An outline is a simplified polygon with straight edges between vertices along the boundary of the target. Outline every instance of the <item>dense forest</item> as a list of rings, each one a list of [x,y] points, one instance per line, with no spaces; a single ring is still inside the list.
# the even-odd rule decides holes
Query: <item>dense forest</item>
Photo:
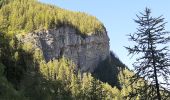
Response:
[[[99,80],[89,73],[85,73],[75,72],[74,68],[75,66],[73,62],[64,57],[57,60],[54,60],[47,62],[43,59],[42,55],[40,50],[33,51],[31,47],[27,45],[21,45],[14,37],[12,40],[8,40],[5,35],[1,34],[0,38],[2,42],[1,41],[0,72],[0,96],[1,100],[36,100],[43,99],[41,100],[69,99],[78,100],[83,99],[81,100],[88,99],[93,100],[93,99],[97,100],[106,99],[114,99],[119,100],[128,99],[129,92],[133,90],[132,85],[128,87],[128,77],[134,73],[123,67],[120,72],[121,73],[117,72],[120,83],[119,81],[120,87],[115,87],[108,84]],[[115,66],[112,66],[113,61],[106,61],[104,66],[113,71]],[[138,95],[138,97],[133,98],[139,98],[143,96]],[[117,82],[119,80],[113,80]],[[103,67],[98,67],[101,68]]]
[[[30,32],[38,31],[44,29],[56,28],[65,25],[69,25],[77,29],[78,33],[82,35],[91,35],[95,33],[99,33],[105,31],[103,24],[94,17],[84,13],[68,11],[55,6],[53,6],[41,3],[36,0],[0,0],[0,100],[131,100],[144,100],[147,96],[147,92],[139,94],[136,94],[138,89],[143,89],[144,85],[146,81],[141,78],[136,83],[130,84],[130,77],[134,75],[134,72],[129,70],[115,55],[115,54],[111,52],[109,57],[101,63],[94,73],[80,73],[79,71],[75,71],[75,66],[73,62],[69,59],[65,58],[64,56],[59,59],[54,59],[48,62],[46,62],[42,54],[42,52],[39,48],[33,49],[32,43],[24,44],[18,39],[18,35],[24,35]],[[161,94],[164,94],[164,97],[168,96],[167,92],[162,91]]]
[[[86,14],[85,13],[75,12],[70,11],[66,10],[53,6],[45,4],[40,3],[35,0],[1,0],[2,3],[1,4],[2,6],[0,12],[0,25],[1,23],[0,30],[1,32],[5,32],[9,34],[16,34],[25,33],[37,30],[53,28],[59,26],[65,25],[69,25],[77,29],[77,32],[78,30],[80,34],[89,35],[93,34],[97,31],[101,32],[105,30],[103,24],[94,17]]]

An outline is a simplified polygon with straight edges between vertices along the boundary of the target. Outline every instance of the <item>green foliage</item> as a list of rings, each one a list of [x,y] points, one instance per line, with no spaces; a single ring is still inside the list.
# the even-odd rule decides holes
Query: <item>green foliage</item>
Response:
[[[0,99],[3,100],[28,100],[23,96],[22,95],[22,94],[14,89],[12,85],[12,84],[9,83],[5,77],[0,76]]]
[[[99,64],[97,68],[95,70],[93,74],[94,77],[102,81],[103,82],[107,82],[112,86],[118,86],[116,87],[120,88],[120,85],[118,81],[114,81],[117,80],[118,80],[118,75],[120,71],[120,69],[127,67],[120,61],[118,57],[117,58],[113,52],[110,52],[110,56],[105,60]]]
[[[0,64],[0,99],[3,100],[12,100],[10,99],[15,100],[24,100],[22,99],[26,100],[26,98],[22,96],[22,94],[14,89],[12,84],[6,79],[5,74],[5,70],[6,66],[4,66],[1,62]]]
[[[0,97],[5,100],[9,100],[13,99],[20,100],[53,100],[57,99],[62,100],[90,100],[129,100],[129,96],[131,91],[135,91],[132,93],[136,93],[135,87],[136,89],[138,85],[141,85],[141,83],[130,85],[128,85],[130,80],[128,76],[130,76],[134,73],[123,67],[118,69],[116,69],[118,75],[112,73],[114,77],[109,79],[111,80],[115,78],[116,82],[119,78],[119,89],[116,87],[112,87],[107,83],[102,82],[95,78],[89,73],[81,73],[75,71],[75,66],[73,62],[64,57],[60,59],[54,59],[48,62],[44,60],[41,50],[37,49],[33,50],[32,44],[22,44],[15,38],[9,38],[1,34],[0,39],[2,40],[0,48],[1,51],[0,56],[0,71]],[[109,67],[114,68],[112,59],[105,62],[104,67],[108,62]],[[140,94],[132,98],[135,100],[136,98],[140,99],[146,96],[144,94]],[[120,62],[116,66],[122,66]],[[114,75],[116,75],[117,79]],[[2,90],[6,92],[2,92]]]
[[[40,70],[45,79],[49,80],[47,81],[52,81],[56,82],[61,83],[63,88],[58,88],[59,90],[56,94],[60,94],[60,97],[63,98],[63,95],[59,91],[66,91],[68,92],[67,95],[70,99],[79,100],[85,99],[89,100],[102,100],[108,98],[106,99],[122,98],[120,91],[120,90],[115,87],[116,88],[113,88],[109,85],[102,82],[92,77],[90,73],[86,73],[82,74],[78,72],[77,74],[75,73],[74,68],[74,64],[70,61],[65,58],[61,58],[60,60],[56,60],[50,61],[47,63],[46,64],[43,60],[40,65]],[[54,89],[54,91],[58,91],[57,90]],[[116,90],[116,94],[115,92]]]
[[[8,39],[10,37],[6,37],[3,33],[2,35],[1,33],[0,38],[2,42],[1,43],[2,47],[0,47],[1,50],[0,55],[1,55],[0,58],[0,62],[2,62],[2,63],[5,67],[5,72],[4,72],[6,76],[7,79],[11,82],[12,82],[16,87],[19,82],[22,76],[22,75],[24,72],[25,65],[22,58],[23,58],[22,53],[23,53],[21,49],[19,47],[19,43],[15,37],[12,38],[11,41]]]
[[[4,70],[5,66],[1,63],[0,64],[0,75],[1,77],[4,73]]]
[[[13,0],[11,0],[0,0],[0,8],[4,5],[10,3],[8,2]]]
[[[75,71],[75,66],[73,62],[63,56],[61,59],[53,59],[47,63],[44,59],[42,51],[40,49],[34,48],[34,45],[30,42],[23,44],[19,41],[19,37],[15,37],[25,33],[43,29],[48,29],[67,25],[71,26],[75,28],[82,34],[87,35],[91,35],[97,31],[101,32],[104,31],[104,27],[96,18],[83,13],[67,11],[53,6],[40,3],[35,0],[9,0],[0,1],[0,42],[0,99],[3,100],[129,100],[130,92],[136,93],[136,89],[139,85],[143,85],[143,81],[132,85],[128,85],[130,81],[129,77],[134,73],[125,68],[124,64],[112,53],[110,57],[105,61],[101,63],[95,73],[92,75],[89,73],[82,73]],[[146,94],[138,94],[138,96],[133,97],[134,100],[139,99],[145,99]],[[168,96],[168,92],[164,95]]]
[[[123,100],[148,100],[152,99],[150,98],[155,99],[151,97],[156,94],[150,94],[149,98],[148,95],[149,94],[151,90],[148,89],[147,91],[148,86],[149,86],[151,85],[147,85],[147,81],[142,78],[139,78],[138,81],[133,82],[131,82],[135,80],[132,80],[132,76],[134,76],[134,72],[129,70],[130,69],[124,68],[123,70],[122,68],[118,76],[121,88],[120,92],[121,94],[121,98],[122,96]],[[168,90],[167,92],[165,88],[164,90],[161,91],[161,93],[163,96],[162,95],[162,100],[166,100],[170,99],[169,96],[170,96]],[[139,91],[143,91],[144,92],[139,92]]]
[[[132,33],[134,34],[129,34],[129,40],[133,42],[134,42],[134,46],[130,47],[125,47],[131,55],[138,55],[136,59],[136,62],[134,62],[133,66],[135,70],[135,74],[133,77],[133,82],[137,81],[141,78],[140,77],[148,81],[149,81],[144,88],[137,92],[144,92],[148,94],[148,99],[156,99],[161,100],[162,96],[161,97],[160,91],[162,87],[168,87],[166,88],[169,92],[170,91],[169,86],[170,72],[169,70],[170,66],[169,49],[167,44],[170,42],[170,32],[166,31],[165,27],[166,23],[167,22],[164,22],[165,17],[164,19],[162,16],[156,17],[152,17],[151,14],[151,10],[147,8],[146,8],[144,12],[139,14],[141,15],[137,15],[137,20],[133,20],[138,24],[137,32]]]
[[[18,34],[21,32],[26,32],[24,33],[31,32],[37,30],[55,28],[53,27],[58,27],[67,25],[73,27],[79,31],[79,33],[83,34],[84,35],[91,35],[97,31],[102,32],[104,31],[104,27],[101,22],[98,21],[95,17],[88,15],[84,13],[68,11],[57,7],[45,4],[40,3],[36,0],[14,0],[4,5],[0,10],[0,24],[1,24],[0,28],[0,32],[4,32],[10,34],[10,35],[14,34]]]

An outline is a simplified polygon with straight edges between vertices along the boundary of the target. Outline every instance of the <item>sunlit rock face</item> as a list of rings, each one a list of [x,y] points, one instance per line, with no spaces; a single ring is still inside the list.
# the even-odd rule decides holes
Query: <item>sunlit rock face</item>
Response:
[[[42,50],[45,60],[48,61],[52,59],[57,59],[63,56],[70,59],[71,60],[75,63],[77,69],[80,69],[81,72],[93,72],[94,70],[100,62],[106,59],[109,55],[109,39],[107,33],[107,32],[100,33],[96,33],[90,36],[86,36],[84,37],[78,33],[75,29],[71,27],[66,26],[64,27],[63,27],[52,29],[41,31],[34,33],[30,33],[25,37],[24,41],[27,42],[33,42],[34,45]]]

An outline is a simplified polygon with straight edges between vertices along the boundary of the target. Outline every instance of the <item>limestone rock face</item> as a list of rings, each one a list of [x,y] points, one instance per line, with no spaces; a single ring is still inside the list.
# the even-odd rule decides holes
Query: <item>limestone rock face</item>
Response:
[[[107,35],[107,32],[99,33],[94,34],[90,36],[83,37],[79,34],[77,33],[75,29],[67,26],[63,27],[52,29],[41,31],[34,33],[30,33],[25,37],[24,42],[30,42],[31,39],[33,43],[34,41],[35,46],[41,49],[43,53],[45,60],[48,61],[52,59],[57,59],[61,57],[62,56],[66,57],[73,61],[76,65],[76,68],[79,68],[81,72],[93,72],[94,70],[100,62],[106,59],[109,55],[109,39]]]

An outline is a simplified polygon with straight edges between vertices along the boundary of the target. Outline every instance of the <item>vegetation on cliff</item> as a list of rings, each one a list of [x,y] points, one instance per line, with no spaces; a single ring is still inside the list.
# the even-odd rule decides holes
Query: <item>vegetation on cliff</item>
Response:
[[[83,99],[95,99],[99,100],[104,99],[116,99],[116,98],[120,100],[124,98],[124,94],[121,94],[121,90],[115,87],[113,88],[109,85],[110,84],[104,83],[93,77],[90,73],[86,73],[82,74],[74,70],[74,63],[73,63],[69,60],[63,57],[63,58],[57,60],[55,59],[48,62],[45,61],[42,55],[41,50],[38,49],[34,50],[32,49],[31,44],[23,44],[15,38],[9,39],[5,34],[1,34],[0,37],[1,42],[0,43],[0,81],[1,79],[0,88],[0,98],[3,100],[12,100],[10,99],[19,100],[35,100],[39,99],[44,100],[67,99],[78,99],[76,100]]]
[[[0,19],[0,74],[0,98],[3,100],[40,100],[38,99],[44,100],[67,99],[79,100],[82,99],[94,99],[98,100],[105,99],[118,99],[120,100],[124,98],[124,94],[121,94],[121,89],[113,86],[113,84],[118,83],[105,83],[93,77],[90,73],[86,73],[82,74],[74,70],[74,64],[69,60],[65,58],[58,59],[54,59],[48,62],[44,60],[41,50],[37,49],[33,49],[32,44],[28,43],[23,44],[22,42],[18,40],[17,34],[22,34],[43,29],[48,29],[65,25],[69,25],[75,28],[82,34],[87,35],[91,35],[92,33],[105,31],[104,27],[96,18],[83,13],[67,11],[53,6],[40,3],[35,0],[3,0],[3,3],[1,0]],[[117,74],[115,80],[118,81]],[[108,84],[112,84],[112,87]]]
[[[60,59],[54,59],[48,62],[46,62],[42,56],[41,50],[37,49],[35,50],[29,47],[32,44],[22,44],[15,38],[12,39],[12,42],[9,42],[8,38],[2,34],[0,36],[1,41],[0,50],[0,81],[1,79],[0,88],[0,98],[3,100],[40,100],[38,99],[45,100],[53,100],[57,99],[61,100],[65,99],[78,100],[88,99],[105,100],[105,99],[118,100],[130,99],[130,93],[136,93],[135,89],[142,85],[142,80],[129,86],[130,81],[129,77],[133,75],[133,73],[127,69],[122,67],[117,67],[117,65],[122,65],[119,61],[114,65],[112,60],[108,60],[109,66],[106,63],[102,65],[109,68],[114,70],[116,74],[117,73],[116,77],[118,77],[113,81],[117,81],[119,87],[109,85],[110,83],[104,83],[108,81],[107,79],[105,82],[98,80],[100,76],[95,79],[90,73],[86,73],[82,74],[74,70],[74,63],[64,57]],[[146,94],[139,94],[132,98],[135,99],[140,100],[141,98],[145,98]],[[115,70],[113,69],[119,68],[119,70]],[[111,80],[115,78],[110,78]],[[109,64],[113,64],[113,66]],[[105,72],[105,70],[102,71]]]
[[[26,33],[31,32],[37,30],[54,28],[59,27],[65,25],[69,25],[77,29],[78,33],[84,35],[91,35],[95,33],[99,33],[105,31],[105,29],[102,23],[93,16],[91,16],[87,14],[79,12],[75,12],[62,9],[58,7],[41,3],[36,0],[1,0],[0,3],[1,7],[0,12],[0,22],[1,26],[0,27],[0,31],[3,32],[10,34],[15,34]]]
[[[53,59],[48,62],[45,61],[41,50],[37,48],[35,49],[31,43],[27,43],[23,44],[16,36],[16,34],[26,34],[27,32],[31,32],[43,29],[47,29],[59,27],[65,25],[69,25],[75,28],[82,34],[86,35],[90,35],[98,31],[99,33],[105,31],[104,27],[96,18],[83,13],[67,11],[57,7],[45,4],[40,3],[35,0],[1,0],[0,3],[0,69],[0,99],[3,100],[57,100],[95,100],[121,100],[130,99],[139,100],[143,99],[147,96],[147,92],[145,93],[138,94],[130,98],[132,94],[133,95],[137,93],[136,89],[142,89],[145,81],[142,79],[130,85],[130,81],[129,77],[133,76],[134,73],[127,69],[125,65],[112,53],[108,59],[100,64],[98,68],[92,75],[89,73],[82,73],[74,70],[75,65],[72,61],[64,57],[57,59]],[[168,97],[168,93],[164,95]]]

